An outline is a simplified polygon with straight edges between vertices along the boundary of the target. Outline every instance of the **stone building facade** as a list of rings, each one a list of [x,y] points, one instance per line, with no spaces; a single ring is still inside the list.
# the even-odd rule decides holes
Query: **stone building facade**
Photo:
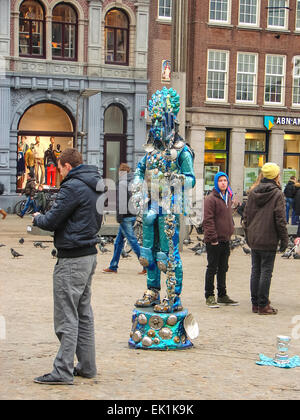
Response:
[[[20,176],[19,156],[21,136],[29,148],[37,136],[46,148],[49,144],[50,137],[54,137],[54,148],[59,144],[60,151],[73,145],[82,151],[85,163],[96,165],[105,177],[115,180],[118,165],[123,159],[133,167],[143,153],[142,146],[146,136],[146,126],[143,112],[147,104],[148,80],[147,72],[148,58],[148,36],[150,0],[76,0],[61,1],[57,0],[1,0],[0,5],[0,54],[1,58],[0,95],[0,180],[5,186],[5,194],[1,198],[1,206],[12,209],[23,180]]]

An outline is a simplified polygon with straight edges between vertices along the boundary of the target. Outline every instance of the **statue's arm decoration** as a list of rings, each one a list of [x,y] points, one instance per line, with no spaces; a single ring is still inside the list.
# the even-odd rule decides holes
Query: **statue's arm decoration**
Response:
[[[190,189],[194,187],[196,182],[195,176],[194,172],[193,159],[192,155],[189,150],[183,150],[180,155],[179,158],[180,173],[185,176],[184,177],[184,182],[185,188]]]
[[[146,167],[146,161],[147,155],[145,155],[139,162],[136,169],[131,187],[132,194],[130,200],[130,205],[133,207],[137,214],[141,214],[143,210],[143,207],[147,200],[147,197],[145,191],[145,180],[144,182]]]

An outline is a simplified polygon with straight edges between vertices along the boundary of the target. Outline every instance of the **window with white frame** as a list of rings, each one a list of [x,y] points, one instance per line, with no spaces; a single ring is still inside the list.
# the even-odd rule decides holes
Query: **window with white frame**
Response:
[[[259,4],[259,0],[240,0],[239,9],[239,24],[242,25],[258,26]]]
[[[268,0],[268,28],[274,28],[287,29],[288,19],[288,0]]]
[[[172,0],[159,0],[158,5],[158,17],[159,19],[163,19],[170,20],[172,17]]]
[[[239,102],[256,103],[256,89],[257,67],[257,55],[249,53],[238,53],[237,58],[237,65],[236,88],[236,101]]]
[[[265,104],[271,104],[284,105],[284,96],[285,74],[285,56],[273,55],[266,55],[265,76]]]
[[[297,0],[296,9],[296,30],[300,30],[300,0]]]
[[[222,51],[208,50],[208,61],[207,84],[207,100],[220,101],[227,101],[228,83],[228,65],[229,53],[226,51]]]
[[[295,106],[300,106],[300,56],[297,56],[293,58],[293,89],[292,104]]]
[[[216,22],[229,23],[230,19],[229,16],[229,12],[230,0],[210,0],[210,4],[209,19],[210,22]]]

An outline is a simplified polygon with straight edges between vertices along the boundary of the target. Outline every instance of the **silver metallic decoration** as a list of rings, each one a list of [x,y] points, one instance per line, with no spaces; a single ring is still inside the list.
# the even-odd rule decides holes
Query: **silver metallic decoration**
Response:
[[[152,328],[157,329],[155,330],[162,328],[164,324],[164,323],[163,319],[159,316],[157,315],[153,315],[149,320],[149,326]]]
[[[147,318],[144,314],[140,314],[138,317],[138,320],[139,324],[144,325],[148,324],[147,323]]]
[[[174,326],[177,322],[177,316],[173,314],[169,316],[167,320],[167,324],[171,326]]]
[[[134,332],[132,336],[133,341],[136,343],[137,343],[142,339],[142,335],[140,331],[138,330],[134,331]]]
[[[163,327],[165,328],[162,328],[159,332],[160,337],[165,340],[171,339],[173,334],[171,329],[167,327]]]
[[[148,347],[150,347],[153,343],[152,339],[150,337],[146,336],[145,336],[142,341],[142,345]]]
[[[185,317],[184,322],[184,327],[187,334],[190,339],[194,339],[198,337],[199,333],[199,328],[197,323],[192,314],[189,314]]]

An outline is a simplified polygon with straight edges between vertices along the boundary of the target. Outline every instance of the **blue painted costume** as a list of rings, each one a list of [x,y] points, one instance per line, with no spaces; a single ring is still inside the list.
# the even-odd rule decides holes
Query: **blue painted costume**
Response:
[[[149,111],[152,121],[148,142],[145,146],[146,154],[139,162],[135,173],[134,182],[136,189],[135,199],[140,202],[140,198],[143,194],[146,199],[143,209],[143,246],[141,250],[140,262],[147,270],[147,290],[142,298],[137,300],[135,306],[140,307],[147,307],[154,306],[154,312],[170,312],[177,311],[182,309],[180,298],[183,277],[182,264],[179,252],[179,217],[185,210],[186,190],[195,187],[195,178],[193,166],[193,152],[178,134],[178,125],[176,121],[176,116],[179,110],[179,96],[174,89],[163,88],[163,91],[157,91],[149,102]],[[167,296],[161,304],[159,293],[161,286],[161,271],[167,272]],[[141,186],[143,182],[145,192],[141,193]]]

